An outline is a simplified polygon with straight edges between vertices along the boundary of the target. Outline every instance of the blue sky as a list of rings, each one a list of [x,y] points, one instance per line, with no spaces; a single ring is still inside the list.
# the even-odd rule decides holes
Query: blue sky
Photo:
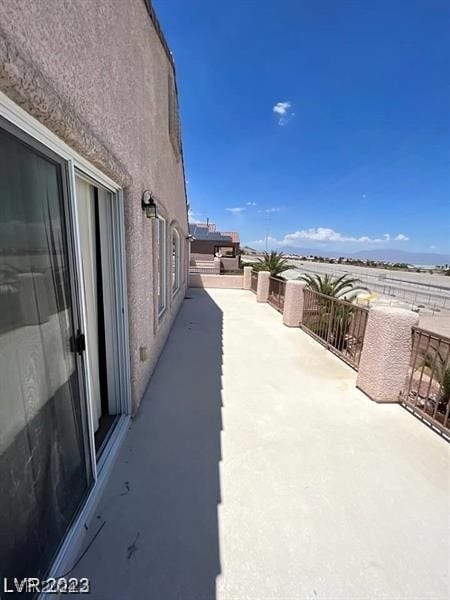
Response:
[[[383,247],[444,253],[450,252],[450,16],[449,0],[396,1],[296,0],[229,0],[223,4],[208,0],[154,0],[155,8],[176,62],[188,193],[194,219],[203,221],[208,217],[223,230],[238,229],[243,242],[255,246],[269,232],[272,246],[315,248],[344,251]]]

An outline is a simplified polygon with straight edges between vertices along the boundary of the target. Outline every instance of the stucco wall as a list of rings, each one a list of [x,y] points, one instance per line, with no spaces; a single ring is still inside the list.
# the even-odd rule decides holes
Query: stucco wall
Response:
[[[239,257],[237,256],[233,258],[221,258],[220,261],[221,265],[221,269],[224,271],[231,271],[238,270],[239,268]]]
[[[194,239],[191,244],[191,254],[208,255],[213,256],[215,252],[215,247],[222,247],[233,248],[236,254],[238,252],[240,244],[238,243],[227,242],[223,241],[223,242],[215,240],[202,240]]]
[[[412,328],[418,324],[419,317],[416,313],[399,308],[379,306],[370,309],[358,372],[357,387],[366,393],[369,397],[378,402],[397,402],[404,385],[409,369],[412,347]]]
[[[211,288],[234,289],[243,289],[243,275],[221,275],[205,274],[191,273],[189,276],[189,286],[192,287]]]
[[[240,264],[239,256],[232,258],[220,258],[220,267],[222,271],[235,271],[239,269]],[[195,266],[197,262],[198,263],[203,263],[213,261],[214,255],[212,254],[191,253],[190,258],[190,264]]]
[[[170,225],[178,226],[182,243],[182,265],[186,264],[187,215],[182,160],[177,160],[168,134],[168,78],[172,66],[148,13],[143,0],[127,0],[126,4],[111,0],[3,0],[0,4],[0,90],[35,117],[124,188],[127,271],[129,306],[131,371],[133,407],[138,405],[183,297],[188,273],[183,269],[183,287],[173,300],[169,289],[168,308],[160,321],[156,317],[156,250],[154,242],[155,224],[145,217],[140,207],[142,191],[151,189],[159,201],[161,210]],[[143,363],[139,359],[140,346],[147,346],[149,358]],[[171,253],[171,235],[167,234],[168,258]],[[171,281],[171,260],[167,280]]]

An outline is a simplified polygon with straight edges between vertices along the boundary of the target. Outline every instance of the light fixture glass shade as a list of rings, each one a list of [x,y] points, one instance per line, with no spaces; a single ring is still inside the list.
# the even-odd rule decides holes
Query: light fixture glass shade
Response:
[[[157,217],[157,209],[156,205],[152,200],[149,204],[145,206],[145,209],[146,217],[152,219],[156,219]]]
[[[142,199],[142,207],[145,212],[147,218],[153,219],[157,219],[157,209],[156,204],[150,191],[146,190],[143,194]]]

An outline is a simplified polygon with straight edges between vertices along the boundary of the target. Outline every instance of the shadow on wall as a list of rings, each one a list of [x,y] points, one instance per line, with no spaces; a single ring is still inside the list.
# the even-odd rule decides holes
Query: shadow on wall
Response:
[[[91,578],[91,598],[114,600],[143,598],[197,600],[214,600],[216,596],[216,579],[220,572],[217,506],[221,501],[219,477],[221,413],[222,312],[203,289],[191,289],[179,313],[144,398],[139,413],[132,425],[90,528],[90,539],[102,523],[106,522],[102,530],[71,576]]]

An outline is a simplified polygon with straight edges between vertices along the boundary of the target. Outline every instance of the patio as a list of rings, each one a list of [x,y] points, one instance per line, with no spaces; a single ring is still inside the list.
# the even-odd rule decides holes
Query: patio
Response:
[[[137,417],[133,421],[87,535],[85,548],[104,522],[103,528],[70,576],[91,578],[91,597],[100,600],[266,600],[335,599],[444,600],[449,594],[449,453],[448,444],[398,405],[377,405],[355,388],[356,373],[301,330],[282,326],[282,316],[267,304],[257,304],[251,291],[190,289],[168,340]]]

